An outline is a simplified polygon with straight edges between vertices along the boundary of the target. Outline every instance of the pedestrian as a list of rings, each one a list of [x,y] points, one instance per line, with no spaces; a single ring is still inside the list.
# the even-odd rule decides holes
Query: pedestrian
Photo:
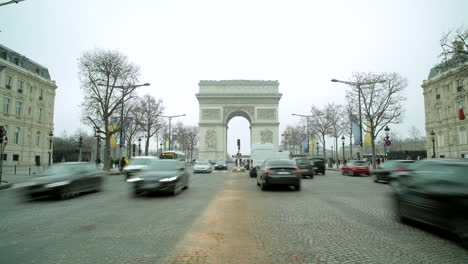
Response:
[[[114,161],[115,168],[118,168],[119,166],[120,161],[119,160],[117,157]]]
[[[114,160],[111,156],[110,163],[110,169],[112,169],[114,164]]]
[[[122,157],[121,161],[120,162],[120,170],[122,173],[124,166],[125,168],[126,162],[126,161],[125,157]]]

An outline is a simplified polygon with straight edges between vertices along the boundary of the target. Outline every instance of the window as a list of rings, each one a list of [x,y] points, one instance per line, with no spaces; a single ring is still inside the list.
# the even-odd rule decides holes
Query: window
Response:
[[[5,86],[7,89],[11,89],[11,87],[13,79],[12,77],[7,75],[5,79]]]
[[[29,91],[30,95],[34,94],[33,93],[33,87],[31,84]]]
[[[21,116],[22,110],[22,102],[16,102],[16,114],[17,116]]]
[[[39,122],[42,118],[42,108],[39,108],[37,112],[37,120],[39,120]]]
[[[40,146],[40,144],[41,132],[39,131],[37,131],[36,136],[36,146]]]
[[[457,93],[458,92],[460,92],[464,90],[463,87],[463,81],[465,80],[461,79],[460,79],[456,80]]]
[[[23,88],[24,82],[22,80],[18,80],[18,86],[17,84],[18,92],[21,93],[23,92]]]
[[[436,91],[436,99],[440,99],[441,94],[440,91],[441,93],[440,89],[441,88],[437,88],[435,89]]]
[[[467,144],[466,131],[464,127],[461,127],[459,133],[459,140],[460,144]]]
[[[444,136],[442,131],[439,131],[437,135],[437,146],[439,147],[443,147],[444,145]]]
[[[39,98],[38,96],[39,100],[43,100],[43,90],[41,87],[39,90]]]
[[[3,160],[6,161],[7,159],[7,154],[3,154]]]
[[[8,98],[4,98],[3,101],[3,112],[5,113],[9,113],[10,99]]]
[[[20,128],[16,128],[14,134],[14,144],[19,144],[20,130]]]
[[[442,120],[442,109],[441,107],[437,107],[436,112],[437,110],[437,120],[440,121]]]
[[[19,161],[19,155],[17,154],[13,154],[13,161]]]

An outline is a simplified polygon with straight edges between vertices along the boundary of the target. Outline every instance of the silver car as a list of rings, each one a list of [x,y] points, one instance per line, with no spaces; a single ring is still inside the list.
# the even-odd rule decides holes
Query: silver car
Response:
[[[133,174],[138,172],[147,167],[153,162],[157,160],[158,160],[158,158],[153,156],[137,156],[132,158],[129,165],[128,165],[123,169],[124,175],[125,173],[127,180]]]
[[[210,173],[212,172],[212,168],[211,164],[207,161],[197,161],[194,166],[193,168],[193,172],[196,173]]]

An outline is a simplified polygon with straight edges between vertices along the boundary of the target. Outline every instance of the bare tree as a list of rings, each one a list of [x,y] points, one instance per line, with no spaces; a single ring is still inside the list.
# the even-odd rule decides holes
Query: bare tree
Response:
[[[296,146],[300,145],[302,141],[301,136],[305,134],[304,127],[300,126],[287,126],[283,133],[283,137],[282,142],[286,149],[289,145],[289,150],[290,150],[292,154],[298,154],[296,148]]]
[[[150,141],[151,137],[155,136],[159,131],[163,125],[163,121],[161,116],[163,111],[164,111],[164,107],[161,99],[158,100],[150,95],[147,94],[140,98],[135,109],[137,121],[140,126],[145,137],[145,155],[148,155]]]
[[[118,119],[118,126],[112,130],[110,126],[110,121],[113,116],[119,116],[118,113],[126,102],[133,97],[136,87],[131,85],[137,82],[140,73],[138,66],[128,61],[126,56],[117,51],[109,51],[98,49],[85,52],[80,58],[78,63],[81,88],[85,94],[82,109],[83,121],[88,124],[93,125],[105,140],[104,159],[104,169],[109,170],[110,150],[110,140],[111,136],[121,130],[123,123],[123,118]],[[119,86],[123,88],[116,88]]]
[[[311,111],[312,117],[313,115],[312,121],[312,125],[313,123],[315,133],[323,147],[323,157],[326,161],[326,136],[330,134],[331,132],[332,121],[331,116],[331,109],[329,106],[330,104],[321,109],[315,106],[312,106]]]
[[[407,80],[396,73],[386,73],[379,75],[372,73],[355,73],[354,76],[357,82],[369,82],[377,80],[385,80],[385,82],[361,86],[360,89],[355,87],[350,91],[347,92],[347,99],[349,104],[353,105],[353,109],[357,109],[358,96],[360,92],[361,99],[361,107],[363,116],[362,120],[368,120],[363,125],[365,133],[370,133],[372,149],[372,159],[374,167],[375,165],[375,157],[376,153],[375,144],[375,140],[380,132],[389,124],[398,124],[402,119],[404,112],[402,104],[406,98],[401,94],[407,85]],[[352,114],[358,115],[357,112]]]
[[[335,157],[332,157],[336,160],[338,160],[339,155],[338,154],[338,138],[344,133],[345,127],[344,115],[346,115],[346,112],[344,110],[342,105],[337,105],[333,103],[330,103],[325,106],[327,110],[326,111],[328,114],[330,122],[330,133],[329,135],[334,138],[335,142],[334,141],[335,151]],[[338,163],[335,164],[338,166]]]
[[[139,117],[136,109],[137,109],[139,101],[138,97],[135,97],[128,102],[125,106],[127,115],[129,115],[124,119],[128,120],[128,124],[125,130],[125,139],[128,143],[127,156],[131,157],[134,156],[133,149],[134,147],[136,153],[136,143],[132,143],[137,140],[136,139],[141,137],[143,135],[143,131],[138,121],[137,121]]]
[[[454,55],[459,53],[468,54],[468,28],[461,27],[455,30],[451,30],[444,34],[443,35],[440,41],[440,43],[442,50],[440,57],[443,57],[443,60],[446,62]]]

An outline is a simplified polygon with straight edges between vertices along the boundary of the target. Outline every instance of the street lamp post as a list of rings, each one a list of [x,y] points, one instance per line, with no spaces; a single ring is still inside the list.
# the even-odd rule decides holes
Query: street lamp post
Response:
[[[138,140],[138,155],[141,156],[141,137],[139,137]]]
[[[172,118],[180,117],[182,116],[186,116],[186,114],[180,114],[182,115],[178,115],[166,116],[162,115],[162,117],[165,117],[169,119],[169,146],[168,146],[170,151],[171,149],[171,142],[172,138],[171,140],[172,135],[171,128],[171,122]]]
[[[53,134],[53,133],[51,130],[49,133],[49,146],[48,161],[48,166],[51,166],[51,162],[52,150]]]
[[[331,166],[329,167],[333,167],[334,161],[334,157],[333,146],[331,146]]]
[[[82,160],[82,150],[83,138],[81,135],[79,138],[78,144],[79,148],[79,152],[78,161],[81,162]]]
[[[386,135],[385,140],[384,146],[385,146],[384,148],[386,152],[385,154],[386,154],[385,156],[387,157],[387,153],[388,153],[385,147],[389,147],[390,146],[386,146],[386,143],[389,139],[389,135],[390,129],[387,125],[384,130]]]
[[[386,80],[380,80],[365,82],[357,82],[343,81],[335,79],[332,79],[331,82],[337,82],[346,84],[357,87],[358,91],[358,105],[359,117],[359,121],[360,145],[361,153],[365,153],[363,151],[363,146],[362,123],[362,119],[361,100],[361,93],[362,93],[361,89],[361,85],[367,85],[386,82]]]
[[[433,158],[437,157],[436,156],[435,151],[435,132],[432,130],[430,134],[431,136],[433,151],[432,159]]]
[[[345,143],[345,138],[343,135],[341,138],[342,142],[342,146],[343,158],[343,164],[345,164],[345,151],[344,147]]]
[[[101,161],[100,156],[100,145],[101,139],[98,128],[97,126],[93,127],[95,128],[96,146],[96,161],[95,159],[96,164],[100,164]]]
[[[316,145],[317,159],[319,156],[319,143],[317,140]]]
[[[159,154],[163,153],[162,152],[163,143],[161,141],[160,146],[160,153]]]
[[[296,116],[305,117],[307,121],[307,150],[306,154],[307,152],[307,157],[309,157],[310,147],[310,133],[309,129],[310,125],[309,124],[309,120],[312,116],[313,115],[309,115],[295,114],[293,113],[292,115]]]

